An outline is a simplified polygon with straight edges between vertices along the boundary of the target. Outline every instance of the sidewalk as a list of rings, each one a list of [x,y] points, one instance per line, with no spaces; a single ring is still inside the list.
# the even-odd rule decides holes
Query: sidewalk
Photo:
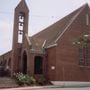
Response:
[[[55,86],[68,87],[90,87],[90,82],[83,82],[71,81],[55,81],[53,82],[52,80],[52,82],[54,85]]]
[[[44,89],[49,88],[70,88],[83,87],[90,87],[90,82],[55,82],[55,85],[45,86],[34,86],[24,87],[14,88],[0,89],[1,90],[31,90],[42,89],[46,88]]]
[[[30,90],[35,89],[33,90],[38,89],[42,89],[44,87],[40,86],[41,87],[37,86],[32,86],[34,87],[30,86],[32,87],[25,87],[13,88],[1,89],[0,90]]]

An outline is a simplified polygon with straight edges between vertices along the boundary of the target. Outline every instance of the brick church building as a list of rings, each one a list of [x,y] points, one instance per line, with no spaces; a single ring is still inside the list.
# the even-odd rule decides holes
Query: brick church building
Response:
[[[25,0],[21,0],[21,2],[19,3],[15,9],[14,20],[13,37],[12,50],[0,56],[0,63],[5,63],[5,66],[9,68],[11,76],[12,74],[16,72],[21,72],[25,74],[33,75],[37,77],[40,75],[44,75],[47,78],[52,81],[90,81],[90,50],[86,50],[89,52],[83,56],[87,57],[85,58],[84,59],[82,54],[82,56],[79,56],[83,53],[83,49],[80,55],[79,47],[73,45],[73,41],[83,33],[88,32],[90,32],[90,9],[88,5],[86,4],[81,7],[68,15],[57,22],[38,33],[30,37],[28,35],[28,26],[29,10]]]

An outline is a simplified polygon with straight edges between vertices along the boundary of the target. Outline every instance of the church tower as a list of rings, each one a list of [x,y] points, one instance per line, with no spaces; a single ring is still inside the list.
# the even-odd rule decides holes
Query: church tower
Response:
[[[12,66],[11,70],[12,68],[11,72],[13,73],[14,72],[18,72],[19,70],[20,64],[19,64],[21,57],[22,44],[24,40],[25,36],[25,34],[28,34],[28,22],[29,10],[26,4],[25,0],[21,0],[21,1],[17,6],[15,9],[14,17],[14,21],[13,36],[12,51]]]

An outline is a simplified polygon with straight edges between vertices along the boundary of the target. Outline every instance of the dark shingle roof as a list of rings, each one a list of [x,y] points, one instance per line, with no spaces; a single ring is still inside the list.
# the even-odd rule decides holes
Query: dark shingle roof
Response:
[[[64,30],[70,22],[75,15],[79,12],[85,7],[88,6],[87,4],[83,6],[70,14],[62,19],[55,23],[49,27],[38,33],[31,37],[30,38],[30,39],[32,46],[33,49],[40,50],[42,49],[43,44],[46,44],[44,46],[45,48],[50,45],[55,44],[55,41]]]

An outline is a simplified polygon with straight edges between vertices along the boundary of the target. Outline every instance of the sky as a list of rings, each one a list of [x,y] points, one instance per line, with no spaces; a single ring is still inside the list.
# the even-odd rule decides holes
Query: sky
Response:
[[[59,20],[65,16],[69,14],[86,3],[88,3],[90,6],[90,0],[26,0],[27,6],[28,4],[29,12],[29,36],[31,36],[47,27]],[[12,49],[12,40],[13,30],[14,14],[14,9],[21,0],[1,0],[0,5],[0,55],[4,54],[5,53]]]

